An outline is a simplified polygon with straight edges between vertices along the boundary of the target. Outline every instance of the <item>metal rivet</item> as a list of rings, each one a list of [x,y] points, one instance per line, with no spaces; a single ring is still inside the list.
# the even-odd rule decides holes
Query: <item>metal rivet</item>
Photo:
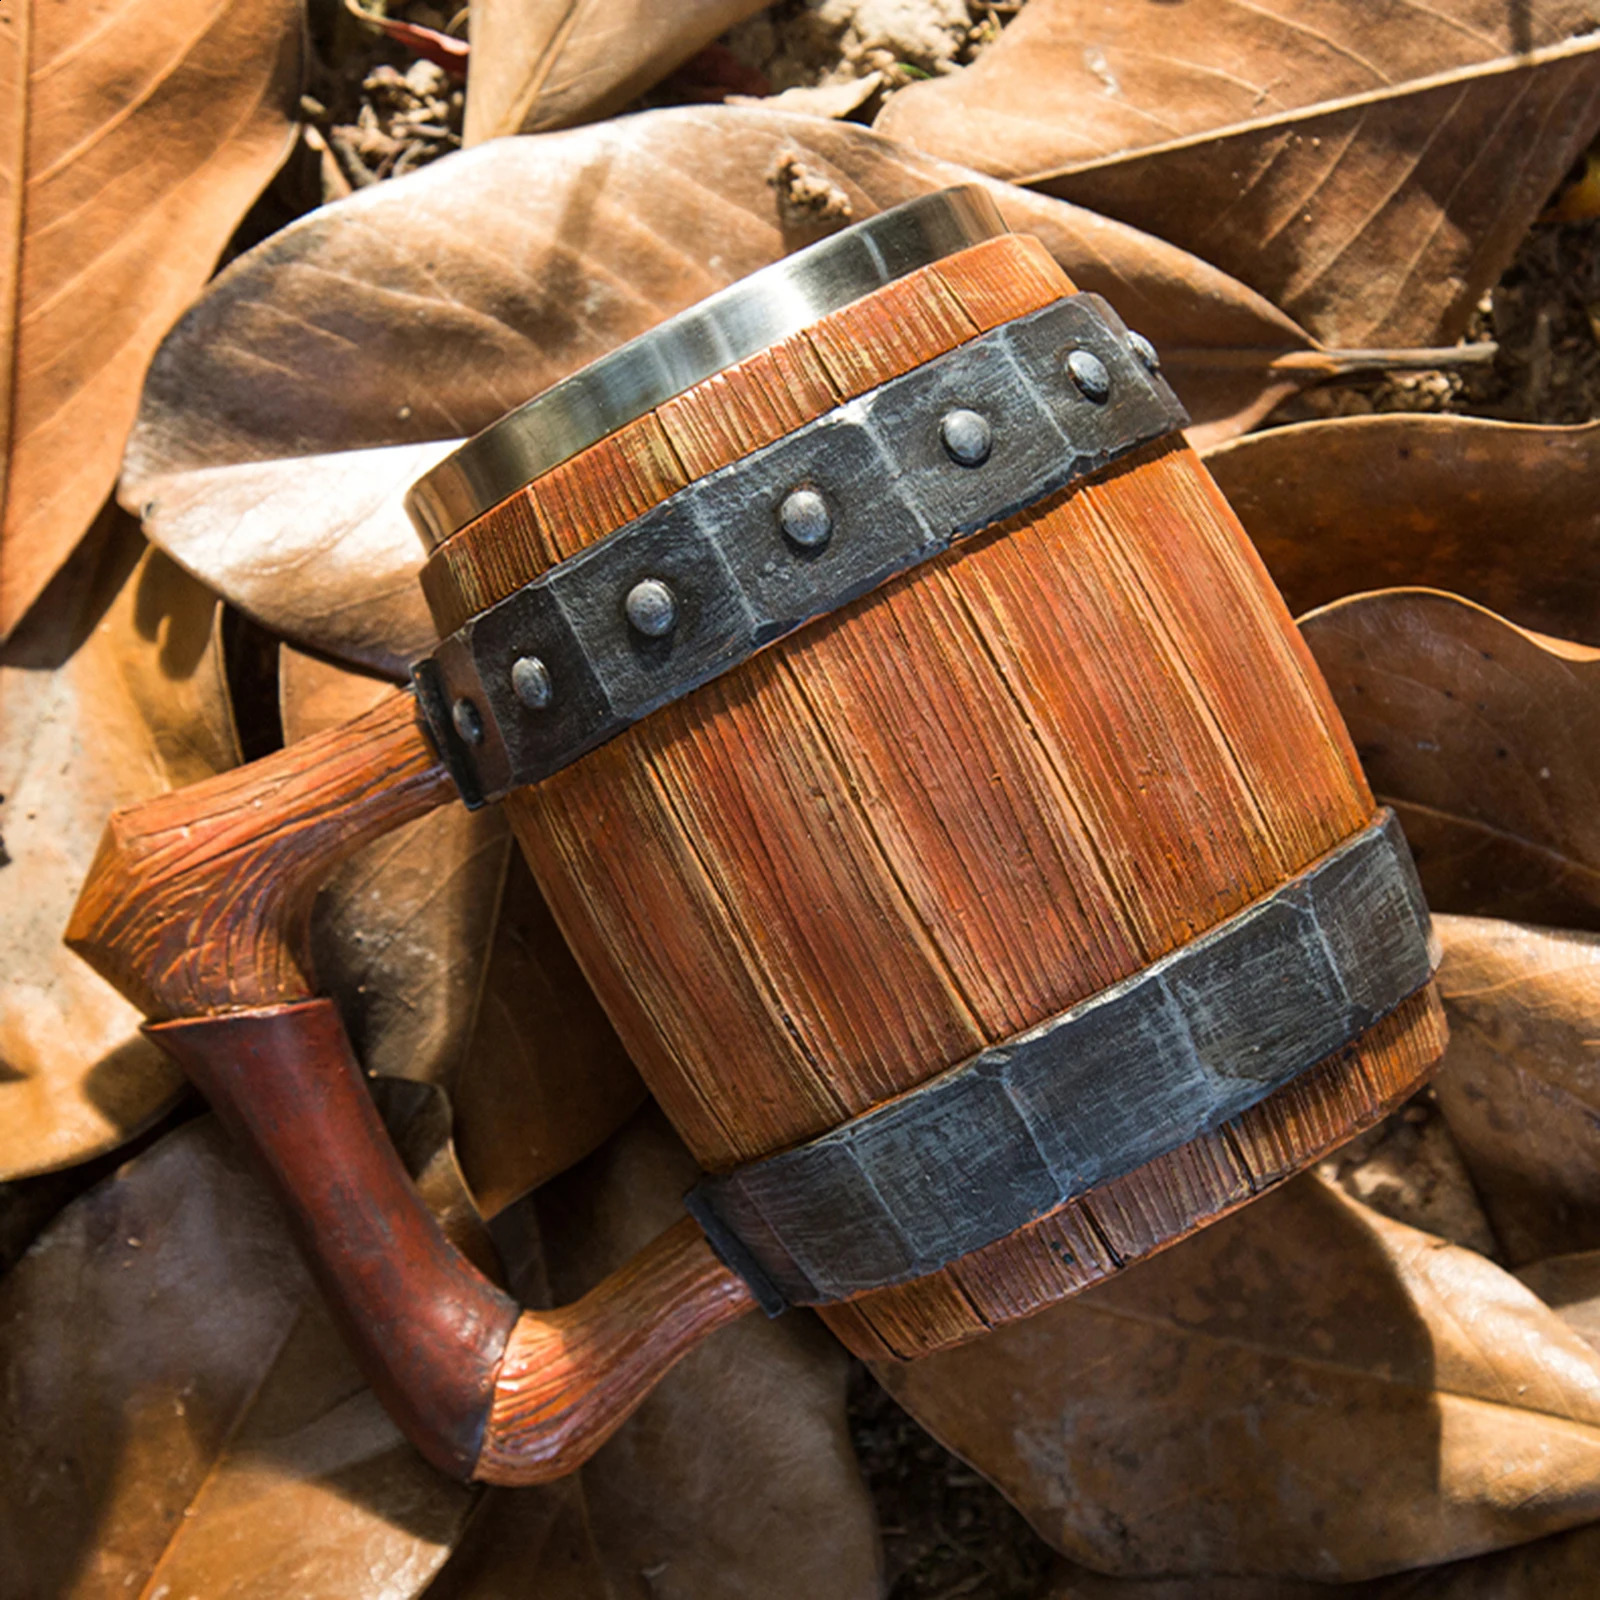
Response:
[[[1160,360],[1156,348],[1144,335],[1129,329],[1128,342],[1135,355],[1150,373],[1156,373],[1160,367]]]
[[[630,625],[641,634],[651,638],[661,638],[670,633],[677,622],[677,600],[670,587],[660,579],[648,578],[635,584],[628,593],[625,602],[625,612]]]
[[[828,542],[832,532],[832,518],[827,502],[819,492],[810,488],[798,488],[791,491],[782,502],[778,515],[783,532],[794,544],[807,549],[820,548]]]
[[[940,421],[940,436],[945,449],[953,461],[965,467],[978,467],[987,460],[992,450],[993,436],[989,421],[978,412],[968,409],[955,409],[946,413]]]
[[[484,737],[483,723],[478,709],[470,699],[460,698],[455,701],[452,710],[452,721],[456,731],[463,741],[471,745],[481,744]]]
[[[1076,348],[1067,355],[1065,362],[1066,371],[1082,394],[1088,399],[1098,403],[1106,400],[1110,392],[1110,375],[1104,363],[1090,351]]]
[[[550,673],[542,659],[535,655],[524,655],[514,662],[511,671],[512,686],[520,702],[529,710],[542,710],[548,707],[551,701],[553,689]]]

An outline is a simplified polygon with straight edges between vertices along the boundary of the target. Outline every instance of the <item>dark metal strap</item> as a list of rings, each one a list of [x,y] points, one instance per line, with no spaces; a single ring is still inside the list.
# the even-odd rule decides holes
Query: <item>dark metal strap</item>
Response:
[[[1187,415],[1158,373],[1153,351],[1097,297],[1080,293],[984,334],[693,484],[471,620],[412,670],[420,702],[465,801],[473,806],[551,775],[646,715],[737,665],[769,643],[1145,444],[1182,428]]]
[[[1216,1128],[1353,1040],[1424,985],[1438,964],[1426,906],[1399,824],[1386,809],[1375,822],[1281,888],[1119,984],[802,1146],[699,1182],[686,1205],[729,1265],[746,1277],[769,1312],[787,1303],[823,1303],[925,1275],[1047,1214],[1066,1201]]]

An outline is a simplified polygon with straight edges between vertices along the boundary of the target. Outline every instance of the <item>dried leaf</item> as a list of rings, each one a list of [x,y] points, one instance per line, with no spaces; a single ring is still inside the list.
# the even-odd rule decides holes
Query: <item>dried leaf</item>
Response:
[[[453,1085],[459,1154],[471,1188],[486,1214],[493,1215],[589,1154],[622,1125],[646,1098],[645,1088],[570,951],[520,851],[513,849],[484,975],[482,995]]]
[[[791,1312],[774,1322],[753,1316],[723,1330],[674,1368],[635,1414],[580,1472],[585,1515],[597,1571],[566,1558],[566,1587],[545,1588],[552,1516],[568,1518],[567,1551],[578,1533],[573,1507],[553,1509],[544,1491],[492,1491],[482,1510],[496,1537],[474,1540],[460,1563],[446,1569],[429,1600],[505,1600],[525,1594],[647,1596],[652,1600],[813,1600],[876,1600],[881,1588],[877,1529],[845,1427],[845,1354],[807,1312]],[[643,1113],[587,1162],[537,1194],[537,1209],[551,1291],[558,1304],[577,1297],[682,1215],[682,1196],[698,1170],[658,1112]]]
[[[1600,1512],[1600,1356],[1528,1289],[1482,1257],[1380,1216],[1309,1175],[1115,1280],[965,1346],[878,1374],[930,1431],[996,1481],[1045,1537],[1074,1560],[1107,1573],[1282,1577],[1341,1582],[1453,1559],[1585,1524]]]
[[[622,1600],[608,1586],[590,1535],[581,1477],[576,1474],[548,1485],[516,1491],[490,1489],[482,1497],[452,1557],[426,1592],[426,1600],[611,1600]],[[637,1585],[621,1592],[629,1597],[638,1592]]]
[[[221,585],[235,605],[273,631],[398,679],[435,638],[416,578],[424,554],[401,503],[406,487],[460,441],[424,443],[175,470],[148,480],[126,470],[121,497],[143,517],[147,534],[173,551],[186,567]],[[244,371],[239,372],[239,410],[246,428],[252,427]],[[370,193],[383,194],[408,179],[375,186]],[[337,450],[337,428],[328,445]]]
[[[139,1033],[140,1014],[61,943],[62,933],[111,809],[233,766],[239,758],[221,657],[221,606],[214,596],[158,552],[147,552],[129,521],[116,512],[83,548],[0,654],[0,794],[3,798],[0,888],[8,912],[0,928],[0,1179],[75,1163],[122,1142],[174,1100],[183,1082],[175,1066]]]
[[[415,577],[422,551],[400,505],[406,485],[455,441],[636,333],[819,235],[818,227],[785,205],[766,181],[781,155],[793,155],[857,217],[974,175],[888,144],[857,126],[767,111],[722,107],[668,109],[590,128],[493,143],[368,190],[291,224],[221,274],[157,354],[125,465],[122,499],[144,515],[148,535],[277,634],[346,659],[396,674],[433,639]],[[1104,293],[1162,349],[1165,367],[1198,421],[1214,433],[1240,429],[1328,365],[1305,333],[1250,291],[1176,249],[1067,205],[998,184],[991,186],[1013,226],[1037,233],[1083,288]]]
[[[1446,951],[1439,979],[1450,1019],[1451,1041],[1436,1083],[1437,1098],[1507,1258],[1517,1265],[1559,1253],[1600,1249],[1600,1041],[1595,1024],[1600,1012],[1600,936],[1534,928],[1482,918],[1440,917],[1437,923]]]
[[[398,1600],[421,1591],[460,1533],[473,1493],[436,1473],[406,1444],[357,1374],[291,1244],[276,1207],[208,1116],[178,1130],[65,1211],[0,1287],[0,1426],[9,1446],[0,1456],[0,1547],[6,1551],[8,1593],[81,1599],[126,1594],[227,1595],[237,1600],[346,1600],[357,1593]]]
[[[1594,1524],[1484,1556],[1373,1581],[1335,1587],[1292,1580],[1222,1578],[1131,1580],[1104,1577],[1078,1568],[1061,1571],[1042,1600],[1591,1600],[1600,1552],[1600,1524]]]
[[[1289,606],[1296,614],[1362,589],[1420,584],[1445,589],[1489,607],[1521,626],[1600,646],[1600,505],[1592,489],[1600,468],[1600,423],[1570,428],[1526,426],[1458,416],[1394,414],[1316,422],[1268,430],[1226,443],[1207,454],[1207,465],[1248,530]]]
[[[436,1083],[452,1094],[457,1073],[468,1055],[470,1030],[479,1001],[512,844],[505,816],[496,808],[475,811],[449,804],[375,841],[339,865],[320,888],[313,912],[312,955],[322,989],[337,1001],[360,1059],[368,1073]],[[280,653],[280,700],[286,744],[349,720],[395,691],[385,680],[352,672],[286,647]]]
[[[1284,0],[1268,8],[1202,0],[1178,7],[1085,0],[1037,0],[970,70],[896,94],[878,120],[878,132],[1064,197],[1168,238],[1250,283],[1331,346],[1437,344],[1459,336],[1475,301],[1507,265],[1518,241],[1600,122],[1600,62],[1594,42],[1562,45],[1569,34],[1595,27],[1590,7],[1568,0],[1509,7],[1490,0]]]
[[[1128,1579],[1104,1576],[1065,1562],[1038,1600],[1378,1600],[1385,1582],[1331,1586],[1294,1580],[1222,1578]]]
[[[1352,597],[1302,618],[1302,630],[1333,692],[1376,793],[1399,812],[1431,903],[1434,909],[1600,929],[1600,651],[1523,631],[1475,604],[1433,591],[1400,589]]]
[[[463,136],[468,145],[511,134],[551,130],[602,117],[622,108],[731,26],[762,9],[763,0],[680,0],[670,7],[639,0],[475,0],[470,22],[473,59]]]
[[[1589,1600],[1594,1592],[1596,1571],[1600,1569],[1600,1525],[1592,1525],[1473,1560],[1454,1564],[1426,1573],[1398,1577],[1357,1600],[1475,1600]]]
[[[73,1165],[15,1180],[0,1182],[0,1278],[13,1267],[43,1230],[68,1204],[193,1114],[194,1103],[181,1101],[171,1112],[119,1147]]]
[[[276,647],[278,707],[283,743],[288,745],[356,717],[393,694],[394,686],[382,676],[349,669],[284,644]]]
[[[763,107],[770,110],[834,118],[846,117],[866,103],[884,84],[884,73],[872,72],[861,77],[815,85],[797,85],[775,94],[758,97],[730,95],[725,103],[737,106]]]
[[[1101,0],[1032,0],[1000,38],[965,71],[901,90],[886,106],[877,131],[1013,180],[1127,154],[1166,142],[1559,42],[1590,24],[1591,12],[1581,0],[1538,0],[1510,7],[1498,0],[1273,0],[1271,6],[1241,6],[1226,0],[1188,0],[1181,6]]]
[[[4,348],[0,434],[4,495],[0,540],[0,637],[8,635],[88,527],[111,489],[147,363],[162,336],[204,283],[238,220],[290,149],[290,117],[300,89],[303,24],[298,0],[111,0],[99,5],[20,2],[8,9],[0,56],[0,178],[6,229],[0,273],[0,335]]]
[[[1504,1263],[1503,1254],[1452,1130],[1431,1095],[1424,1094],[1318,1163],[1317,1170],[1327,1181],[1382,1215]]]
[[[1438,345],[1460,338],[1481,295],[1497,281],[1555,186],[1600,126],[1600,39],[1590,38],[1235,127],[1038,181],[1041,189],[1159,234],[1250,284],[1331,347]]]
[[[324,988],[337,1002],[367,1072],[439,1084],[454,1105],[456,1146],[478,1206],[490,1216],[591,1152],[637,1109],[646,1091],[566,945],[498,810],[470,812],[454,804],[429,814],[366,847],[340,866],[319,892],[313,915],[313,961]],[[286,742],[352,718],[394,689],[385,680],[345,669],[285,646],[280,652],[280,699]]]
[[[1600,1251],[1585,1250],[1542,1258],[1518,1270],[1517,1277],[1556,1310],[1571,1327],[1594,1348],[1600,1349]]]

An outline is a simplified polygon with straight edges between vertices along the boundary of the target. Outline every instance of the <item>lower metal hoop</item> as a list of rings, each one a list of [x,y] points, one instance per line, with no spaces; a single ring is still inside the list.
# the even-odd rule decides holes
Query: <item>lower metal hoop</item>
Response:
[[[1044,1216],[1069,1200],[1218,1127],[1358,1037],[1427,983],[1437,965],[1427,908],[1395,814],[1384,809],[1374,823],[1269,895],[1121,983],[795,1149],[702,1180],[686,1202],[727,1264],[743,1275],[770,1314],[790,1303],[822,1304],[926,1275]]]

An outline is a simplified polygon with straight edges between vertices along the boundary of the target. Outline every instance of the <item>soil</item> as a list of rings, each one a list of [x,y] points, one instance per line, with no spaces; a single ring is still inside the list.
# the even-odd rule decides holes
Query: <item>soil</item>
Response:
[[[769,93],[834,85],[877,75],[884,95],[915,81],[948,73],[971,62],[1021,9],[1022,0],[987,3],[982,0],[780,0],[732,30],[721,41],[739,60],[763,76]],[[877,104],[863,107],[859,120],[870,121],[877,111]]]
[[[1034,1600],[1058,1558],[1012,1505],[985,1479],[933,1439],[881,1387],[859,1362],[852,1373],[849,1398],[853,1442],[878,1513],[885,1553],[888,1600]]]

